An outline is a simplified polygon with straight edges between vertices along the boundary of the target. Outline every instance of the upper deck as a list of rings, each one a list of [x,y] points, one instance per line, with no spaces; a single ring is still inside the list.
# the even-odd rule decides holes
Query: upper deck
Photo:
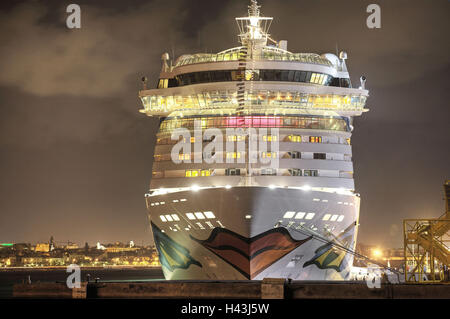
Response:
[[[285,114],[312,112],[322,112],[348,116],[357,116],[366,111],[365,104],[368,94],[362,76],[360,88],[353,88],[346,64],[347,54],[342,52],[337,56],[330,53],[320,54],[310,53],[294,53],[287,50],[287,40],[277,42],[271,38],[268,32],[272,18],[260,17],[259,7],[253,0],[248,17],[236,18],[240,31],[239,38],[242,45],[215,54],[207,53],[187,54],[179,57],[174,61],[170,61],[168,53],[162,55],[163,64],[157,84],[154,88],[148,87],[147,79],[143,78],[143,88],[139,93],[144,108],[139,111],[148,115],[165,117],[170,115],[181,116],[194,113],[201,114],[212,114],[216,112],[223,114],[233,114],[238,111],[249,115],[253,112],[252,108],[257,108],[259,112]]]

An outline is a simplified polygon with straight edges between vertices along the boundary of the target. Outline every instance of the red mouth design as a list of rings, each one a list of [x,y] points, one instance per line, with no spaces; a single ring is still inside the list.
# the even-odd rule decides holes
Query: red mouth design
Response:
[[[247,238],[229,230],[222,228],[215,228],[207,240],[200,240],[190,236],[194,240],[201,244],[222,259],[231,265],[247,278],[252,279],[265,269],[290,252],[307,241],[311,239],[311,237],[301,240],[294,240],[285,228],[275,228],[251,238]]]

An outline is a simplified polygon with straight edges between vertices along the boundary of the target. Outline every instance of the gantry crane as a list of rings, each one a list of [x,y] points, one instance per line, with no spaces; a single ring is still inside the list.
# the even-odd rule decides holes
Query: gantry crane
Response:
[[[450,180],[447,180],[444,185],[444,194],[446,205],[444,214],[438,218],[434,219],[407,219],[403,221],[404,245],[405,271],[405,282],[424,283],[429,283],[441,281],[445,280],[445,272],[447,272],[447,281],[450,264],[450,212],[449,208],[450,186]]]

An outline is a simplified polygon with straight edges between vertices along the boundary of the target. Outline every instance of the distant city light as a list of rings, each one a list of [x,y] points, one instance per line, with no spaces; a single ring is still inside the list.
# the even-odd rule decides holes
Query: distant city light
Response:
[[[195,192],[199,190],[201,188],[197,185],[193,185],[191,188],[193,192],[194,191]]]
[[[230,185],[226,185],[225,188],[228,189],[232,188],[232,186]]]

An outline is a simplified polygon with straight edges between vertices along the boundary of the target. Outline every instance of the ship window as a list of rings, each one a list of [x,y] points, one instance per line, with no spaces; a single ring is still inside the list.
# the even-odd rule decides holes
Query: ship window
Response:
[[[162,222],[167,222],[166,218],[162,215],[160,215],[160,218]]]
[[[197,177],[199,175],[199,171],[197,170],[186,170],[185,175],[187,177]]]
[[[338,219],[337,220],[338,222],[342,222],[344,218],[344,215],[340,215]]]
[[[290,218],[294,217],[295,213],[294,211],[288,211],[284,214],[283,218]]]
[[[275,158],[277,157],[276,152],[262,152],[261,155],[262,153],[262,158]]]
[[[300,169],[290,169],[288,170],[291,176],[302,176],[302,170]]]
[[[264,135],[263,137],[263,141],[269,142],[273,141],[277,141],[277,136],[275,135]]]
[[[179,154],[179,160],[183,161],[184,160],[190,160],[191,154]]]
[[[186,213],[186,217],[190,220],[194,220],[197,218],[193,215],[195,214],[190,213]]]
[[[167,88],[168,88],[168,86],[169,80],[167,79],[160,79],[158,83],[158,89]]]
[[[330,219],[331,215],[332,214],[325,214],[323,218],[324,221],[328,221]]]
[[[303,141],[302,140],[301,136],[297,135],[290,135],[289,134],[288,139],[291,142],[295,142],[299,143]]]
[[[296,216],[295,215],[295,219],[303,219],[306,214],[305,212],[298,212]]]
[[[210,211],[206,211],[205,213],[204,211],[204,215],[208,218],[210,219],[215,218],[215,214],[214,216],[213,212]]]
[[[201,170],[201,176],[204,177],[210,176],[211,172],[210,174],[210,170]]]
[[[197,219],[205,219],[205,216],[200,212],[196,212],[194,213]]]
[[[205,229],[205,227],[199,222],[195,223],[201,228],[199,229]]]
[[[230,168],[225,170],[225,175],[227,176],[231,176],[240,175],[240,169],[232,168]]]
[[[169,221],[173,221],[172,217],[169,215],[165,215],[165,218]]]
[[[330,221],[336,221],[338,217],[338,215],[332,215],[330,219]]]
[[[239,135],[228,135],[227,137],[227,141],[231,142],[242,141],[245,139],[245,136]]]
[[[306,219],[307,220],[311,220],[315,215],[315,213],[310,213],[306,214],[305,220]]]
[[[241,158],[241,152],[227,152],[226,154],[226,158],[230,159],[231,158],[235,158],[233,159],[239,158],[237,159]]]
[[[322,143],[322,137],[316,136],[310,136],[309,138],[309,142],[312,143]]]
[[[261,169],[261,175],[266,176],[273,176],[277,175],[277,173],[276,169],[268,168],[264,168],[266,169]]]
[[[171,215],[174,220],[176,221],[180,221],[180,219],[177,214],[173,214]]]
[[[227,70],[205,71],[181,74],[176,76],[175,79],[161,79],[158,83],[158,88],[162,88],[212,82],[252,80],[273,81],[303,82],[307,82],[326,85],[330,84],[334,86],[350,87],[349,79],[344,79],[334,78],[326,74],[305,71],[287,70],[275,70],[271,69],[253,70],[247,70],[244,72],[238,69],[239,70]]]
[[[318,171],[316,170],[304,170],[304,176],[318,176]]]
[[[314,153],[313,156],[314,159],[326,159],[326,154],[324,153]]]
[[[286,153],[291,157],[289,158],[296,159],[302,158],[301,157],[301,153],[297,151],[291,151]]]

